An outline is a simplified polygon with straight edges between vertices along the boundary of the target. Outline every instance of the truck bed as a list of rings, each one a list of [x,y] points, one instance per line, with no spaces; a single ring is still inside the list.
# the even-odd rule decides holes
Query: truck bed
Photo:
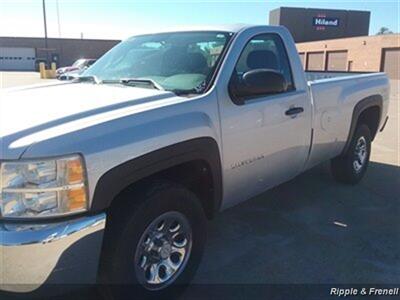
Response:
[[[389,87],[388,79],[384,73],[366,73],[344,72],[305,72],[311,96],[313,108],[313,143],[308,163],[310,167],[322,159],[322,157],[333,157],[340,154],[348,138],[352,115],[355,106],[360,100],[372,95],[381,95],[383,99],[388,99]],[[382,108],[382,115],[386,116],[388,107],[386,100]],[[382,118],[381,122],[385,121]]]
[[[307,81],[314,81],[322,79],[327,79],[341,77],[352,77],[360,75],[370,74],[374,74],[375,73],[365,72],[350,72],[330,71],[307,71],[306,70],[305,75]]]

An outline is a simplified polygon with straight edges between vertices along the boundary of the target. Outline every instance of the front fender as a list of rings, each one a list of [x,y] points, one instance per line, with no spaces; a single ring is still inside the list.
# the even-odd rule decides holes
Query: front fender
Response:
[[[92,211],[100,211],[105,209],[110,206],[113,199],[123,190],[132,184],[140,180],[164,170],[187,162],[201,160],[206,162],[210,166],[214,190],[214,211],[218,210],[220,206],[222,198],[222,175],[219,149],[215,140],[209,137],[202,137],[174,144],[154,151],[134,159],[125,162],[111,169],[107,172],[98,180],[94,193],[92,204]]]

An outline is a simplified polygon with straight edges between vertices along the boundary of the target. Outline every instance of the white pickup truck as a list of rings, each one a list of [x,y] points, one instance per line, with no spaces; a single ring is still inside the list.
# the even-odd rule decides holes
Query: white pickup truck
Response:
[[[333,77],[307,81],[292,37],[285,28],[265,26],[222,26],[133,36],[112,49],[74,81],[10,89],[2,92],[0,106],[1,168],[0,195],[0,289],[11,292],[29,292],[40,290],[48,284],[88,284],[98,282],[132,284],[138,291],[152,295],[163,294],[188,282],[199,264],[206,238],[206,220],[222,210],[263,192],[294,177],[319,163],[330,160],[334,177],[344,183],[356,184],[367,170],[372,141],[387,120],[389,85],[385,74],[348,74],[335,78],[335,73],[324,73],[322,77]]]

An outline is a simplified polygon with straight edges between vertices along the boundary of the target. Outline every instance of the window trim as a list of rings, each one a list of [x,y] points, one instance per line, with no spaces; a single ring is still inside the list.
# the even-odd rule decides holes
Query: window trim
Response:
[[[226,31],[225,32],[229,38],[229,39],[226,44],[214,65],[214,69],[211,76],[210,80],[201,94],[202,95],[203,95],[209,92],[213,87],[215,83],[215,81],[218,75],[221,70],[222,65],[229,50],[233,42],[237,35],[237,33]]]
[[[288,66],[290,71],[290,77],[292,84],[292,88],[289,90],[284,91],[286,92],[278,93],[261,95],[257,95],[246,98],[243,99],[243,103],[242,105],[246,105],[246,103],[260,98],[271,97],[288,93],[296,92],[297,90],[294,79],[293,74],[292,66],[289,57],[286,45],[283,40],[280,34],[275,32],[267,32],[263,33],[258,33],[248,38],[237,59],[234,65],[235,66],[228,83],[228,90],[229,90],[229,86],[235,73],[236,66],[241,58],[244,51],[248,44],[255,38],[259,36],[268,35],[272,35],[277,36],[281,43],[283,47],[284,53],[288,62]],[[236,105],[241,106],[241,105],[237,104],[232,98],[232,97],[229,91],[229,95],[231,101]]]

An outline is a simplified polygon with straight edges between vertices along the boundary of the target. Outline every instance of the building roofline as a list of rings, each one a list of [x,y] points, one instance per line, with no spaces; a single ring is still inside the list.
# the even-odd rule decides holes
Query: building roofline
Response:
[[[323,8],[307,7],[294,7],[286,6],[283,6],[276,8],[276,10],[284,8],[285,9],[298,9],[313,10],[330,11],[341,11],[354,12],[358,12],[371,13],[370,11],[366,10],[361,10],[343,9]]]
[[[338,38],[319,40],[311,41],[299,42],[295,43],[298,45],[300,44],[317,43],[322,43],[327,42],[340,40],[359,39],[378,38],[386,37],[391,36],[400,36],[400,33],[391,33],[393,34],[374,35],[361,36],[347,37]]]
[[[85,39],[75,38],[63,38],[53,37],[49,37],[46,39],[51,40],[61,40],[80,41],[102,41],[115,42],[119,42],[122,40],[118,39],[114,40],[115,39],[91,39],[83,38]],[[17,36],[0,36],[0,39],[29,39],[44,40],[45,38],[43,37],[29,37],[23,36],[25,37]]]

